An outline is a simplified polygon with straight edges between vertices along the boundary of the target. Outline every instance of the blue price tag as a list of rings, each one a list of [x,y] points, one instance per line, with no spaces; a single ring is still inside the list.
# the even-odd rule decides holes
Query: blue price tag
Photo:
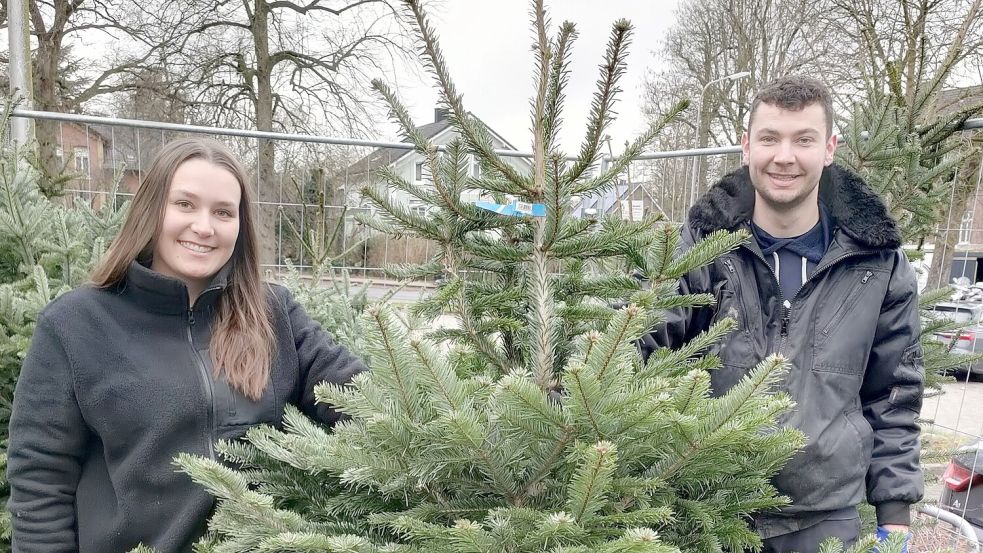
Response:
[[[518,217],[526,216],[537,217],[546,217],[546,209],[544,204],[515,201],[504,205],[492,202],[484,201],[478,201],[474,203],[477,207],[503,215]]]

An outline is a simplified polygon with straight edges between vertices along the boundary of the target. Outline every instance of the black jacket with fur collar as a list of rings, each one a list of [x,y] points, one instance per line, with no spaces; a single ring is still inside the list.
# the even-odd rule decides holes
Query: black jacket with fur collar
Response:
[[[779,516],[807,518],[858,504],[864,497],[877,508],[878,523],[908,524],[909,506],[922,498],[923,486],[919,461],[919,430],[915,422],[920,409],[923,386],[916,277],[900,248],[901,237],[883,202],[855,175],[835,165],[825,169],[820,184],[820,197],[830,213],[833,240],[824,257],[794,297],[784,298],[776,278],[753,239],[682,280],[682,293],[712,293],[716,299],[715,307],[672,312],[666,325],[643,339],[643,355],[660,346],[677,347],[725,316],[736,319],[739,327],[713,349],[723,363],[711,376],[714,394],[724,394],[769,354],[780,353],[793,365],[781,384],[797,404],[780,422],[803,431],[809,442],[773,480],[778,490],[793,501]],[[717,230],[748,229],[756,197],[746,166],[724,177],[691,208],[683,239],[684,247]],[[767,538],[769,528],[758,526]]]

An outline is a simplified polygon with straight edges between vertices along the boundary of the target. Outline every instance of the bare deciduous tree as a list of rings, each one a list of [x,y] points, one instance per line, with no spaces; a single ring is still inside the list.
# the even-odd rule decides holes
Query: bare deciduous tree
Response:
[[[884,180],[883,191],[900,221],[910,221],[906,233],[920,248],[927,243],[935,243],[928,278],[930,285],[943,284],[951,262],[957,233],[951,229],[960,221],[975,187],[975,171],[971,170],[974,144],[979,145],[978,137],[959,136],[955,129],[968,118],[983,112],[983,87],[978,86],[980,80],[964,79],[983,58],[983,2],[979,0],[830,0],[829,23],[843,39],[837,43],[839,58],[852,61],[842,67],[843,75],[829,74],[844,102],[861,106],[874,102],[885,103],[900,115],[890,119],[897,126],[894,149],[898,151],[918,146],[921,151],[904,163],[900,157],[893,178]],[[863,170],[863,145],[856,142],[847,145],[854,160]],[[875,106],[868,106],[867,112],[875,111]]]
[[[692,97],[694,109],[689,117],[676,123],[679,129],[667,132],[657,147],[664,149],[676,149],[737,144],[743,131],[753,92],[760,85],[780,75],[797,72],[816,73],[819,65],[829,63],[830,44],[836,38],[828,35],[821,13],[824,0],[691,0],[681,4],[676,13],[676,20],[657,55],[666,68],[648,75],[644,102],[651,117],[663,112],[670,103],[682,97]],[[708,167],[722,165],[720,160],[708,160],[700,166],[699,183],[705,183]],[[691,174],[681,173],[670,178],[677,188],[687,187]],[[746,71],[751,73],[748,78],[718,81],[723,77]],[[688,164],[677,167],[689,170]]]
[[[133,72],[154,62],[161,53],[174,46],[174,37],[153,27],[147,13],[137,3],[125,0],[26,0],[31,34],[37,44],[32,54],[33,96],[34,106],[41,110],[69,112],[81,111],[91,104],[115,93],[131,89]],[[57,143],[58,122],[38,121],[36,125],[39,164],[42,174],[41,188],[49,195],[58,192],[58,182],[64,163],[57,156]],[[0,15],[6,25],[6,2],[2,3]],[[78,54],[85,49],[86,57]]]
[[[166,11],[177,10],[188,15],[188,24],[181,31],[188,41],[181,52],[168,58],[168,72],[186,75],[184,95],[190,100],[189,116],[198,121],[234,127],[252,127],[262,131],[308,131],[326,134],[363,135],[374,129],[374,123],[385,114],[374,112],[368,98],[371,78],[392,73],[394,65],[408,61],[411,50],[395,6],[390,0],[352,0],[344,2],[324,0],[222,0],[206,5],[193,0],[162,0]],[[276,156],[273,142],[260,139],[256,159],[259,200],[276,200],[272,186]],[[261,240],[264,244],[264,262],[271,262],[274,209],[261,209]]]

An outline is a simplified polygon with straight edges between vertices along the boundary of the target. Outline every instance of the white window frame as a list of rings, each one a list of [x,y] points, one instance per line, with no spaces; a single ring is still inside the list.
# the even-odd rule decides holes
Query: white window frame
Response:
[[[469,176],[474,179],[477,179],[481,177],[481,168],[480,163],[477,157],[472,154],[469,158]]]
[[[73,154],[75,171],[79,173],[89,174],[90,162],[91,162],[88,148],[81,146],[76,146],[73,150]]]
[[[962,217],[959,225],[957,245],[969,244],[972,238],[973,211],[969,210]]]

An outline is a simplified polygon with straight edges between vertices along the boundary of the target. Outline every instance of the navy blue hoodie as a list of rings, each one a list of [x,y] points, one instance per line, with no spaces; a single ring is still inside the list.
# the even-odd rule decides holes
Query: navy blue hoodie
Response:
[[[813,272],[827,250],[832,239],[829,223],[829,216],[824,206],[820,203],[820,219],[812,229],[799,236],[787,238],[775,238],[752,222],[751,225],[752,231],[766,261],[775,273],[780,285],[783,297],[787,300],[792,299],[804,283]]]

